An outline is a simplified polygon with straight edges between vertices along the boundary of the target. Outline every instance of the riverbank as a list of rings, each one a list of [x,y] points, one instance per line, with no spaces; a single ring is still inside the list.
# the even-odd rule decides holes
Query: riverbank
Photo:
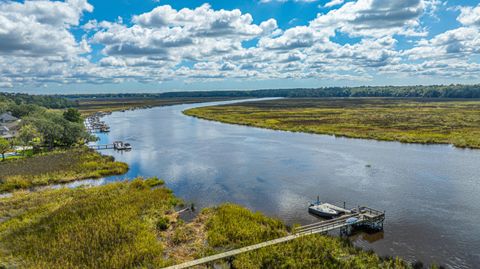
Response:
[[[32,187],[71,182],[77,180],[99,178],[107,176],[125,174],[128,170],[128,164],[115,161],[113,157],[101,155],[101,154],[85,147],[78,147],[65,150],[58,150],[20,159],[12,160],[8,160],[0,163],[0,193],[20,189],[24,189]]]
[[[162,106],[167,106],[185,104],[222,101],[240,99],[242,98],[228,97],[174,97],[170,98],[136,97],[78,97],[70,100],[76,101],[79,111],[84,115],[90,115],[100,111],[107,112],[147,108]]]
[[[411,143],[438,144],[450,144],[462,148],[480,148],[480,100],[418,99],[353,98],[317,98],[300,99],[284,99],[246,102],[235,104],[195,108],[184,111],[184,114],[204,119],[236,124],[279,130],[331,135],[347,137]]]
[[[267,217],[260,213],[254,213],[237,205],[227,204],[203,210],[195,220],[189,223],[184,223],[175,212],[175,207],[182,203],[163,185],[163,181],[154,178],[146,180],[139,179],[128,182],[120,182],[97,187],[38,191],[34,193],[16,192],[12,197],[0,199],[0,265],[7,267],[29,268],[33,267],[52,268],[113,268],[160,267],[177,263],[282,236],[288,233],[288,228],[281,221]],[[371,252],[366,252],[353,247],[348,241],[326,236],[314,235],[280,245],[241,255],[231,261],[236,268],[278,268],[288,265],[298,268],[322,267],[327,268],[411,268],[399,259],[381,258]]]

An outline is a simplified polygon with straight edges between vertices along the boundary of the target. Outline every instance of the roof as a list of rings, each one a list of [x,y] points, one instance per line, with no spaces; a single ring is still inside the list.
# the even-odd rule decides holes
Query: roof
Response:
[[[16,121],[19,119],[13,116],[9,113],[4,113],[0,115],[0,122],[11,122]]]
[[[0,131],[4,131],[7,132],[11,130],[7,127],[5,126],[0,126]]]

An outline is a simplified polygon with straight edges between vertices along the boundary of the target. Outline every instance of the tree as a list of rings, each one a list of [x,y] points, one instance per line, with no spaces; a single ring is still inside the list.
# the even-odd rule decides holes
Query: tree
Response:
[[[34,140],[40,137],[40,134],[34,126],[30,124],[27,124],[22,127],[19,132],[18,139],[20,142],[22,146],[29,146],[33,140]]]
[[[51,149],[56,146],[69,147],[82,142],[89,138],[89,135],[86,131],[85,127],[82,122],[72,122],[66,119],[64,115],[55,111],[44,111],[44,112],[31,115],[23,120],[28,124],[31,124],[41,135],[43,143]]]
[[[3,138],[0,138],[0,154],[2,154],[2,159],[5,160],[5,153],[7,153],[11,148],[10,142]]]
[[[82,120],[81,115],[77,109],[73,108],[69,108],[63,113],[63,117],[67,120],[71,122],[75,122],[76,123],[82,122]]]

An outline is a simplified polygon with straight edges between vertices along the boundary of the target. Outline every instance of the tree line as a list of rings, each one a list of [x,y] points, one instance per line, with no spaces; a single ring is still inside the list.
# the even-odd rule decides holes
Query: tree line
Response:
[[[74,102],[79,99],[100,98],[197,98],[220,97],[258,98],[271,97],[304,98],[327,97],[384,97],[407,98],[480,98],[480,84],[475,85],[435,85],[423,86],[419,85],[415,86],[372,86],[350,87],[334,87],[312,88],[278,89],[268,89],[245,91],[238,90],[216,91],[189,91],[177,92],[155,93],[119,93],[97,94],[82,94],[62,95],[60,96]]]
[[[17,105],[35,105],[47,108],[54,109],[58,109],[72,107],[76,107],[77,105],[76,101],[69,100],[60,96],[56,95],[35,95],[19,93],[4,93],[0,92],[0,103],[13,103]]]
[[[52,149],[58,147],[68,148],[77,144],[81,144],[88,140],[92,139],[91,135],[87,132],[80,114],[78,110],[70,106],[74,103],[63,98],[48,96],[15,95],[9,94],[0,94],[0,113],[9,112],[14,116],[21,119],[20,123],[16,127],[16,134],[15,138],[8,140],[0,137],[0,156],[11,150],[14,146],[33,147],[33,151],[37,151],[42,148],[47,149]],[[65,110],[51,109],[57,107],[69,107]]]

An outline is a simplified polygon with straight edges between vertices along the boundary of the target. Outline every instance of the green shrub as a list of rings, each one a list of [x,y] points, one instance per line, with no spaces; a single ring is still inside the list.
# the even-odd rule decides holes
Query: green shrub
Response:
[[[168,229],[170,225],[169,219],[165,217],[162,217],[157,221],[156,226],[157,230],[162,231],[164,231]]]

